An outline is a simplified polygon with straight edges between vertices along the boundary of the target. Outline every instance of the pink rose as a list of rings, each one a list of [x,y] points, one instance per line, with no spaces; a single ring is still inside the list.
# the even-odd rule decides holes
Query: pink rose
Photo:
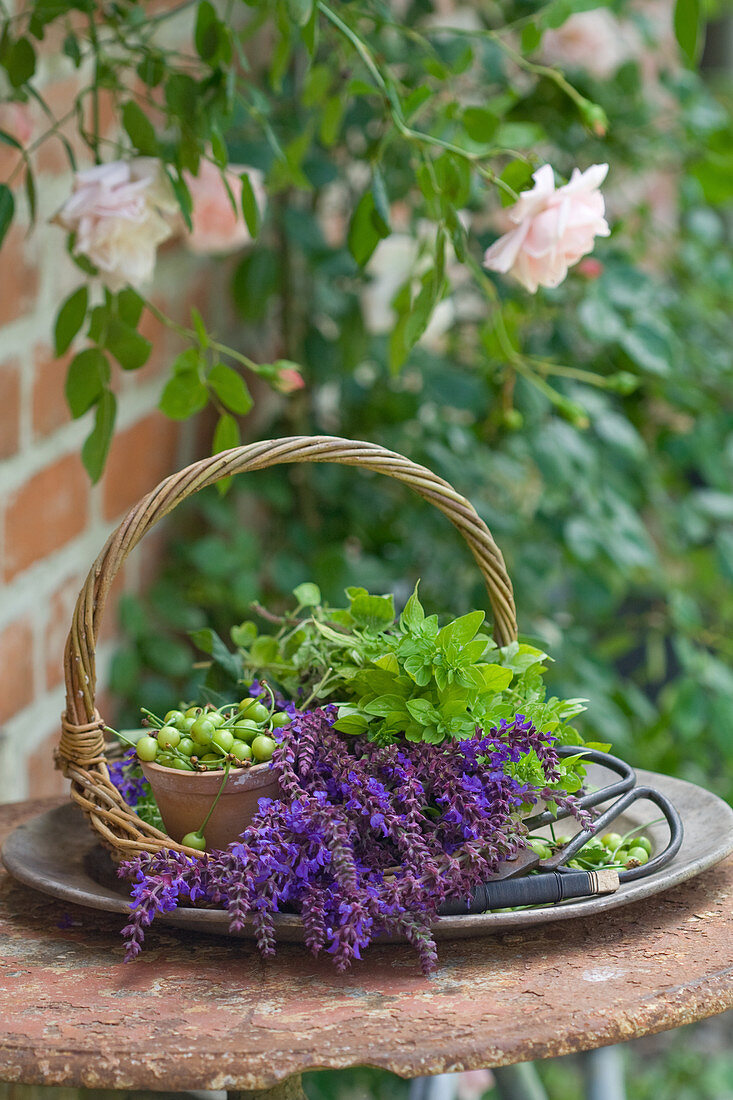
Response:
[[[608,164],[593,165],[582,174],[576,167],[568,184],[555,189],[553,171],[550,165],[544,165],[533,174],[535,184],[532,190],[522,192],[514,206],[509,211],[509,219],[516,227],[499,238],[485,253],[484,266],[498,272],[512,274],[533,294],[539,286],[556,287],[565,279],[568,269],[593,249],[595,236],[609,236],[610,230],[604,216],[604,201],[599,189],[608,172]]]
[[[186,175],[186,180],[193,202],[192,218],[193,230],[185,235],[185,242],[191,251],[202,254],[233,252],[250,243],[252,239],[241,213],[241,202],[242,192],[241,173],[246,172],[251,182],[257,204],[262,213],[265,205],[265,194],[262,174],[258,169],[242,166],[230,165],[224,174],[230,187],[237,206],[236,213],[222,178],[222,171],[209,161],[201,160],[198,176]]]
[[[623,63],[641,52],[642,47],[639,38],[631,24],[622,24],[605,7],[573,14],[559,28],[545,31],[542,41],[542,56],[546,62],[566,68],[583,70],[600,79],[605,79],[613,75]]]
[[[106,284],[114,291],[128,284],[139,285],[149,280],[154,270],[157,246],[172,235],[171,217],[178,208],[172,191],[158,161],[152,158],[142,157],[126,161],[116,161],[94,167],[75,176],[72,194],[53,220],[67,230],[75,234],[74,253],[86,256],[99,270]]]

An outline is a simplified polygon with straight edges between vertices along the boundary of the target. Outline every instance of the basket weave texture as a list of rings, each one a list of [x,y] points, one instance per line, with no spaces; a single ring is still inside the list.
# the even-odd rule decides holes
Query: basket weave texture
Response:
[[[66,710],[62,718],[62,732],[56,755],[57,764],[71,781],[71,798],[80,805],[100,839],[118,861],[145,851],[154,852],[166,848],[201,855],[183,846],[139,818],[110,781],[105,752],[105,721],[95,707],[95,648],[109,587],[130,552],[159,520],[197,491],[233,474],[257,470],[284,463],[328,462],[355,466],[388,475],[404,483],[444,513],[461,534],[471,550],[486,583],[494,621],[494,639],[502,646],[517,638],[516,617],[511,583],[501,554],[491,534],[470,503],[441,478],[404,457],[375,444],[326,436],[280,438],[239,447],[200,461],[165,479],[133,508],[110,537],[90,570],[76,604],[65,651]]]

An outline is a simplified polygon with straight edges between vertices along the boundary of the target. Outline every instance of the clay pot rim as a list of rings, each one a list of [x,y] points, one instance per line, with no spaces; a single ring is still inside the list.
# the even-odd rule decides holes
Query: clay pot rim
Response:
[[[157,781],[159,777],[169,783],[174,780],[177,787],[210,787],[214,790],[218,790],[224,775],[224,768],[208,770],[204,772],[179,770],[155,763],[140,761],[143,775],[149,776],[151,782]],[[230,783],[233,779],[241,781],[234,786],[242,790],[241,777],[251,778],[253,787],[264,785],[269,778],[277,780],[277,774],[268,761],[248,766],[229,769],[227,786],[224,793],[231,793]]]

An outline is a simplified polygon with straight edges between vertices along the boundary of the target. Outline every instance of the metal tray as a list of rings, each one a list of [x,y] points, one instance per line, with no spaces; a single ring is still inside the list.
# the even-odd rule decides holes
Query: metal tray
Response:
[[[593,915],[633,903],[668,889],[707,870],[733,852],[733,809],[715,795],[689,782],[650,772],[638,771],[638,783],[657,787],[673,801],[682,817],[685,833],[682,847],[671,863],[649,877],[622,885],[616,893],[515,912],[497,912],[440,918],[433,927],[436,940],[478,937],[504,929],[535,925],[550,921]],[[79,811],[71,802],[41,815],[18,827],[6,840],[2,850],[2,861],[12,876],[28,886],[69,903],[126,915],[129,911],[127,885],[117,878],[114,864]],[[158,923],[229,937],[228,915],[222,910],[189,907],[155,917]],[[650,803],[638,802],[612,827],[620,832],[655,819],[659,812]],[[303,926],[296,915],[280,914],[275,919],[278,939],[282,942],[303,942]],[[655,825],[646,830],[656,850],[661,850],[667,843],[666,825]],[[246,925],[236,936],[253,938],[252,925]],[[568,821],[561,823],[560,832],[574,832]],[[395,942],[384,936],[383,942]]]

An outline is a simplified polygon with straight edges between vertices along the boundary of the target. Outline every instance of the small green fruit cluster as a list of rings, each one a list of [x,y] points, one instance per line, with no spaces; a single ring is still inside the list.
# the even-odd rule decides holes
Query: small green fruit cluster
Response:
[[[568,863],[569,867],[577,869],[594,869],[600,867],[610,867],[630,869],[647,863],[652,853],[652,844],[648,838],[635,830],[623,836],[615,832],[610,832],[600,837],[592,837],[576,854]],[[536,837],[528,839],[528,846],[542,859],[549,859],[554,852],[568,844],[572,837],[558,835],[553,842],[548,838]]]
[[[271,761],[277,742],[271,734],[291,723],[288,713],[276,709],[273,698],[269,707],[262,699],[246,698],[239,702],[216,708],[211,705],[204,707],[193,705],[183,710],[171,709],[163,719],[144,709],[150,732],[135,743],[138,759],[183,771],[202,771],[221,770],[228,762],[231,766],[242,767]]]

